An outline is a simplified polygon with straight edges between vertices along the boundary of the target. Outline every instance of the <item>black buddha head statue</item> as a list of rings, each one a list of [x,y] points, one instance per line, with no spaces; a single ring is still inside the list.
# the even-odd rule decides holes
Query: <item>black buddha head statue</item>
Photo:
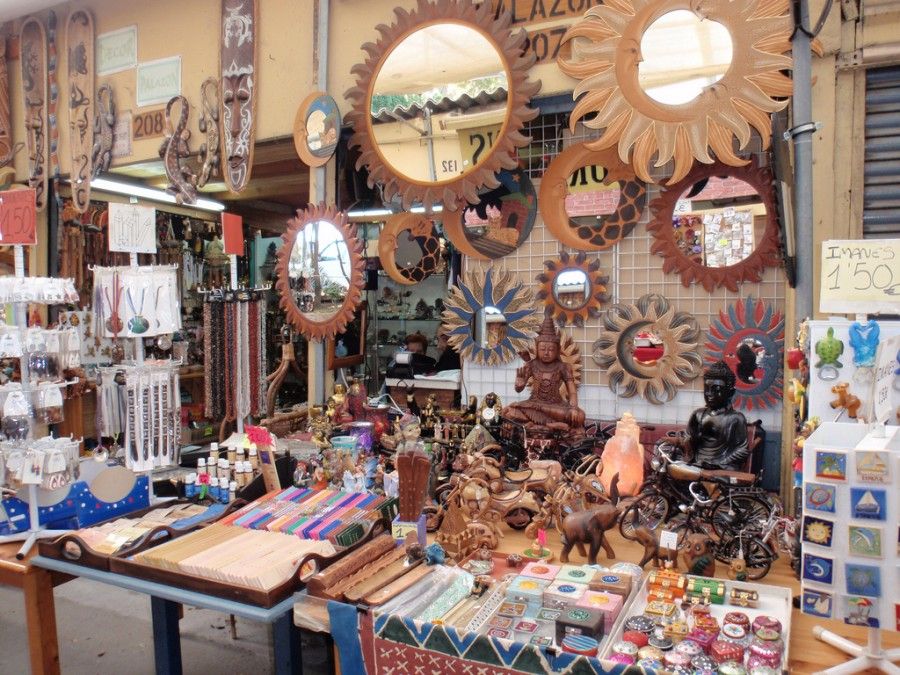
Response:
[[[722,410],[730,407],[735,391],[736,378],[733,372],[725,362],[720,360],[710,365],[704,373],[704,399],[709,410]]]

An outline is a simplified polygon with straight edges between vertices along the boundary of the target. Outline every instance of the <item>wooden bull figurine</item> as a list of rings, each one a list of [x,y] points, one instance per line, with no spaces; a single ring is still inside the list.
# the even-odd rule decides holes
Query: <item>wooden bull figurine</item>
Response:
[[[621,513],[618,504],[618,473],[611,480],[610,491],[610,502],[592,509],[570,513],[563,519],[561,540],[563,544],[560,561],[567,564],[570,551],[576,545],[589,544],[588,560],[590,564],[596,564],[599,551],[602,546],[610,559],[616,555],[605,538],[605,532],[615,526]]]

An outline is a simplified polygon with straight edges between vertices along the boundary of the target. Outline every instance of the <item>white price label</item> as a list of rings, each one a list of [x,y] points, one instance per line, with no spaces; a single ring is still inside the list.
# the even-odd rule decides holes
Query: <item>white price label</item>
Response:
[[[667,530],[663,530],[660,535],[659,542],[660,549],[665,549],[678,550],[678,537],[676,532]]]

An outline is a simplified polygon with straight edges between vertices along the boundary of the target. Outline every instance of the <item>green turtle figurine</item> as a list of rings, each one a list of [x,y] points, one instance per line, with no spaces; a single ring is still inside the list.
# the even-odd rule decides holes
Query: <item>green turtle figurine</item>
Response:
[[[815,352],[820,359],[815,366],[819,371],[819,375],[822,380],[835,379],[838,374],[837,370],[843,366],[839,359],[844,350],[844,343],[840,340],[834,337],[834,327],[829,327],[826,332],[826,336],[817,341],[815,347]]]

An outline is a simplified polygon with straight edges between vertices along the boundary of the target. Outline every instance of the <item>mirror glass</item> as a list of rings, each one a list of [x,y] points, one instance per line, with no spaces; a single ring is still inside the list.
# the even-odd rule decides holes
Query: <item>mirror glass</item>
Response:
[[[755,384],[764,376],[763,367],[763,361],[766,356],[765,347],[761,341],[752,337],[746,337],[738,344],[734,355],[735,361],[733,369],[739,381],[749,384]]]
[[[621,187],[619,182],[614,182],[608,185],[604,184],[607,171],[604,167],[597,165],[581,167],[569,176],[565,202],[565,210],[573,227],[600,227],[603,217],[612,214],[617,210],[620,201]]]
[[[421,260],[423,256],[422,248],[418,240],[410,234],[409,230],[403,230],[397,237],[397,247],[395,253],[395,257],[396,265],[401,268],[410,268],[416,266]]]
[[[398,43],[386,58],[376,76],[369,108],[375,145],[385,162],[392,170],[408,179],[431,183],[452,180],[476,166],[486,157],[502,130],[509,104],[507,72],[497,50],[483,34],[471,27],[452,23],[440,23],[416,30]]]
[[[474,342],[481,347],[491,349],[496,347],[507,337],[507,323],[506,318],[500,310],[495,307],[487,306],[477,312],[475,316],[472,334]]]
[[[648,366],[654,365],[665,353],[665,346],[658,334],[650,330],[644,328],[635,332],[633,338],[633,357],[635,361],[643,365]]]
[[[749,257],[760,242],[767,225],[766,208],[760,196],[750,184],[737,178],[712,176],[697,183],[683,193],[676,204],[673,215],[673,225],[676,244],[683,253],[699,264],[709,267],[727,267],[738,263]]]
[[[641,87],[649,97],[661,103],[675,105],[688,103],[698,96],[704,88],[715,83],[723,77],[731,64],[733,48],[731,36],[723,24],[708,19],[702,20],[689,10],[676,10],[665,14],[650,25],[642,36],[640,46],[641,59],[638,66],[638,80]]]
[[[529,177],[520,169],[499,171],[496,176],[501,186],[479,192],[479,201],[463,208],[460,216],[463,234],[471,245],[480,253],[491,259],[496,259],[510,254],[526,241],[534,226],[537,206],[537,194]]]
[[[591,294],[591,283],[586,273],[580,269],[567,269],[559,272],[553,279],[553,292],[554,298],[559,305],[568,309],[579,309],[585,305]]]
[[[298,309],[312,321],[324,322],[332,318],[342,309],[350,284],[351,267],[349,250],[342,234],[333,223],[323,220],[319,220],[306,225],[297,235],[292,248],[288,269],[291,292]]]
[[[306,119],[306,143],[310,153],[316,157],[330,158],[336,149],[341,121],[340,113],[333,98],[329,96],[323,96],[316,99],[310,104]]]

